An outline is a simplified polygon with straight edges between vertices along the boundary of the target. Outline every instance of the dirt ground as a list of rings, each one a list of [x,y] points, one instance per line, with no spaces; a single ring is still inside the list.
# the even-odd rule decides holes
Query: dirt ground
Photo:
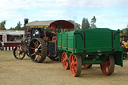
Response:
[[[42,63],[35,63],[30,60],[29,57],[26,56],[23,60],[18,60],[13,57],[12,51],[0,51],[0,85],[128,85],[128,60],[124,60],[124,66],[122,67],[116,65],[115,68],[114,73],[110,76],[106,76],[102,73],[99,65],[93,65],[92,68],[88,69],[82,68],[82,72],[80,77],[73,77],[70,72],[70,70],[64,70],[61,63],[59,62],[52,61],[48,58]]]

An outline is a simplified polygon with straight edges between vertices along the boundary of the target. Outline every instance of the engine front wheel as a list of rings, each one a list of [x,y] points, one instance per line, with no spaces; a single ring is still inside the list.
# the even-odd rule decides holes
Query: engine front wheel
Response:
[[[24,53],[23,48],[20,44],[18,47],[17,45],[13,51],[13,54],[16,59],[22,60],[25,56],[25,51]]]
[[[47,47],[44,40],[40,38],[36,38],[32,40],[31,40],[29,48],[29,56],[32,60],[33,61],[37,63],[40,63],[44,61],[47,55]]]

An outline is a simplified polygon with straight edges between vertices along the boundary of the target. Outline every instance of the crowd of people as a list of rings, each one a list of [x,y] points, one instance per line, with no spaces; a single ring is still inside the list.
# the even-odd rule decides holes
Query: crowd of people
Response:
[[[128,39],[122,40],[124,39],[120,39],[120,44],[123,49],[123,58],[124,60],[128,58]]]

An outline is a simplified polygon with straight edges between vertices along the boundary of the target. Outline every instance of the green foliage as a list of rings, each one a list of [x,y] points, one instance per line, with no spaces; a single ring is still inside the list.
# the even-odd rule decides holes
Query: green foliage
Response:
[[[90,24],[87,18],[83,18],[82,23],[82,30],[87,29],[96,28],[95,24],[93,23],[92,25],[93,19],[92,19]],[[95,20],[94,20],[95,22],[97,21]]]
[[[6,22],[5,20],[1,22],[0,25],[0,30],[6,30],[5,26]]]
[[[88,20],[88,19],[85,19],[85,29],[89,29],[90,28],[90,24]]]
[[[87,18],[83,18],[82,23],[82,30],[86,29],[97,28],[95,24],[96,22],[96,17],[94,16],[91,20],[90,24]]]
[[[83,18],[82,23],[82,30],[86,29],[85,18]]]
[[[97,28],[95,24],[96,22],[96,17],[94,15],[93,18],[91,20],[91,28]]]
[[[11,27],[10,30],[24,30],[26,28],[22,27],[21,26],[23,25],[19,22],[21,21],[18,22],[16,27]]]
[[[126,34],[128,35],[128,27],[127,27],[123,29],[122,28],[121,33]]]

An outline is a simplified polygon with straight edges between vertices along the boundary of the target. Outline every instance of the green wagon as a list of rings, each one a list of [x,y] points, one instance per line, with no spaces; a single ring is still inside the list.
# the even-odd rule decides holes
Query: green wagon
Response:
[[[120,32],[118,29],[117,31],[105,28],[98,28],[94,29],[89,29],[81,31],[75,30],[75,31],[59,33],[57,35],[57,49],[62,52],[62,64],[65,69],[69,69],[70,67],[70,70],[73,76],[77,77],[80,76],[82,68],[82,65],[86,67],[86,68],[90,68],[92,65],[93,64],[100,64],[101,69],[104,74],[106,75],[110,75],[112,74],[114,70],[115,64],[121,66],[122,68],[123,64],[123,61],[122,50],[120,46]]]

